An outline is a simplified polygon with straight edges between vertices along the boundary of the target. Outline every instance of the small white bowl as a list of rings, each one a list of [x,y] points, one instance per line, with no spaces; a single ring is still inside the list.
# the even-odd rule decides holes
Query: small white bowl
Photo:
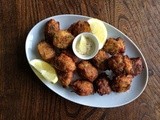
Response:
[[[95,37],[97,36],[95,36],[91,33],[87,32],[83,32],[85,33],[82,33],[75,37],[75,38],[72,44],[72,48],[74,53],[78,58],[86,60],[93,58],[98,52],[99,50],[99,46],[98,39]],[[85,55],[81,54],[77,51],[76,46],[81,38],[82,35],[87,38],[91,39],[93,41],[94,45],[93,51],[89,54]]]

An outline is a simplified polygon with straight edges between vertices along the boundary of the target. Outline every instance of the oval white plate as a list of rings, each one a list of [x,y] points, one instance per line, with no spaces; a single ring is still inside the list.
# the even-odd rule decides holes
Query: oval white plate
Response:
[[[79,96],[73,92],[70,88],[68,89],[63,88],[59,83],[53,84],[50,83],[44,80],[44,78],[37,73],[34,69],[32,69],[41,81],[54,92],[66,99],[76,103],[88,106],[105,108],[109,108],[121,106],[127,104],[131,102],[140,96],[144,90],[147,84],[148,80],[148,68],[145,59],[143,55],[139,49],[131,39],[129,38],[123,33],[111,25],[107,23],[104,22],[107,28],[108,32],[108,38],[111,37],[120,37],[124,39],[126,46],[126,50],[125,54],[126,54],[130,57],[141,57],[143,62],[144,68],[142,73],[134,78],[131,87],[129,91],[122,93],[118,93],[112,92],[111,94],[107,95],[101,96],[96,93],[94,95],[84,96]],[[67,14],[65,15],[59,15],[47,18],[41,21],[34,26],[29,33],[26,40],[25,49],[28,62],[32,60],[37,58],[41,59],[37,51],[37,44],[40,40],[44,39],[44,35],[43,33],[46,22],[52,18],[60,22],[60,28],[62,29],[66,29],[73,23],[78,21],[79,20],[88,20],[90,17],[78,15],[73,15]]]

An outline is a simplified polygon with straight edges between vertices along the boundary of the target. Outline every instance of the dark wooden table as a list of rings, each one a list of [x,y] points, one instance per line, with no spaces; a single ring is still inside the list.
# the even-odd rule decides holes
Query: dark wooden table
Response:
[[[0,120],[20,120],[24,119],[29,120],[71,120],[69,119],[77,120],[81,119],[86,120],[86,119],[93,120],[101,120],[105,119],[110,120],[160,120],[160,1],[158,0],[56,0],[1,0],[0,3]],[[119,29],[131,38],[141,50],[145,57],[149,67],[149,81],[145,90],[141,96],[130,104],[121,107],[108,109],[95,108],[79,105],[71,102],[57,95],[48,88],[37,78],[28,65],[25,54],[25,43],[26,37],[31,28],[38,22],[43,19],[50,16],[58,15],[60,14],[80,14],[98,18],[111,24]]]

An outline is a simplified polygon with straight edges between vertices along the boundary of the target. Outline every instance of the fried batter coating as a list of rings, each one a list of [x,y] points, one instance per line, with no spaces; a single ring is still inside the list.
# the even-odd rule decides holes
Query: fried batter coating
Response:
[[[72,42],[74,38],[72,34],[67,31],[63,30],[59,31],[54,34],[53,41],[53,45],[57,47],[58,48],[62,49],[66,49],[69,45],[71,45]]]
[[[53,66],[57,69],[64,72],[70,72],[75,70],[76,68],[75,62],[72,60],[73,59],[63,53],[61,53],[57,58],[56,56],[53,62]]]
[[[61,72],[58,74],[59,78],[59,79],[63,87],[68,87],[70,84],[72,80],[73,76],[73,72]]]
[[[106,61],[109,57],[104,50],[100,50],[97,54],[92,60],[92,62],[98,69],[102,70],[106,70],[107,68]]]
[[[95,82],[95,88],[98,93],[98,94],[103,95],[108,94],[112,91],[111,90],[109,83],[110,80],[109,79],[105,73],[103,73],[99,75],[97,80]]]
[[[45,36],[45,39],[51,43],[53,42],[51,42],[55,33],[56,32],[60,30],[60,27],[59,22],[58,22],[53,19],[50,20],[46,23],[44,32]]]
[[[123,40],[119,37],[120,38],[115,39],[113,38],[109,38],[106,42],[103,48],[106,52],[112,55],[114,55],[120,53],[124,53],[125,51],[125,45]]]
[[[71,25],[68,29],[69,32],[72,33],[73,36],[76,36],[81,33],[86,32],[91,32],[91,29],[89,23],[87,21],[83,21],[81,20]]]
[[[76,80],[76,82],[75,80],[71,86],[73,88],[74,92],[81,96],[86,96],[94,93],[94,88],[92,83],[86,80]]]
[[[125,65],[123,58],[124,58],[123,55],[119,54],[114,56],[113,56],[107,60],[107,62],[109,69],[111,69],[115,74],[119,74],[123,73]]]
[[[118,75],[119,74],[124,74],[128,75],[129,74],[135,76],[141,73],[143,69],[143,65],[142,61],[140,57],[134,58],[130,58],[126,55],[124,56],[120,54],[113,56],[107,60],[107,62],[109,69],[111,69],[114,73]]]
[[[113,91],[118,92],[124,92],[128,90],[130,89],[128,88],[130,88],[133,77],[132,75],[120,75],[116,77],[115,77],[112,81],[111,87]]]
[[[76,63],[80,60],[79,59],[73,52],[74,51],[72,51],[68,49],[61,52],[72,58],[75,63]]]
[[[88,81],[93,82],[97,77],[98,76],[98,72],[96,68],[88,61],[82,61],[78,64],[77,68],[78,72],[78,74],[84,78],[90,80]]]
[[[125,68],[124,66],[124,72],[125,74],[129,74],[134,75],[133,64],[131,59],[126,55],[124,57]]]
[[[48,61],[48,62],[53,59],[55,55],[55,51],[52,46],[43,40],[44,41],[40,41],[37,46],[38,51],[43,60]]]
[[[132,60],[126,55],[124,56],[120,54],[113,56],[112,57],[108,59],[108,64],[107,62],[109,69],[110,69],[116,74],[129,74],[133,75],[134,74],[133,69]]]
[[[143,66],[142,59],[139,57],[135,58],[131,58],[132,62],[133,66],[132,64],[133,68],[133,73],[134,71],[133,75],[135,75],[135,76],[141,73],[143,69]]]

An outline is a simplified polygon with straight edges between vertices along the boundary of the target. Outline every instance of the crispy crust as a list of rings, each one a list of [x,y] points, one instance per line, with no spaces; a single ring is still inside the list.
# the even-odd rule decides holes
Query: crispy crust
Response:
[[[100,50],[95,57],[91,60],[94,66],[100,70],[106,70],[108,68],[106,62],[106,61],[109,57],[107,53],[106,55],[106,52],[104,50]]]
[[[86,21],[81,21],[81,20],[71,25],[68,29],[69,32],[72,33],[73,36],[76,36],[81,33],[86,32],[91,32],[91,29],[89,23]]]
[[[76,68],[75,62],[72,60],[73,59],[63,53],[62,53],[57,57],[55,58],[53,62],[53,66],[57,68],[55,69],[57,69],[64,72],[70,72],[75,70]]]
[[[77,68],[79,75],[84,78],[90,80],[88,81],[92,82],[97,78],[98,74],[98,72],[96,68],[88,61],[82,61],[78,64]]]
[[[49,42],[50,43],[52,43],[52,40],[56,31],[57,33],[60,29],[60,27],[59,22],[58,22],[53,19],[50,20],[46,23],[44,32],[45,36],[45,40]]]
[[[60,31],[59,31],[54,34],[53,41],[53,45],[58,48],[61,49],[65,49],[70,45],[71,45],[72,42],[74,38],[71,33],[70,33],[66,31],[62,30]]]
[[[103,74],[100,74],[95,82],[95,88],[97,93],[101,95],[109,94],[111,92],[110,83],[109,84],[110,81],[106,74],[105,73],[101,73]]]
[[[126,91],[130,89],[128,88],[130,88],[133,77],[132,75],[118,75],[120,76],[116,76],[112,81],[112,83],[111,87],[113,91],[118,92],[126,92]]]
[[[58,75],[60,81],[63,87],[68,87],[70,84],[72,80],[73,76],[73,72],[60,72]]]
[[[73,88],[74,92],[81,96],[86,96],[94,93],[94,88],[92,83],[88,81],[84,80],[76,80],[76,82],[75,80],[71,86]]]
[[[43,40],[39,42],[37,46],[37,49],[39,53],[43,60],[48,61],[48,62],[52,60],[55,56],[55,51],[52,46]]]
[[[119,54],[120,53],[124,53],[125,51],[125,45],[123,39],[119,38],[115,39],[116,38],[109,38],[104,45],[103,49],[108,53],[112,55]]]

